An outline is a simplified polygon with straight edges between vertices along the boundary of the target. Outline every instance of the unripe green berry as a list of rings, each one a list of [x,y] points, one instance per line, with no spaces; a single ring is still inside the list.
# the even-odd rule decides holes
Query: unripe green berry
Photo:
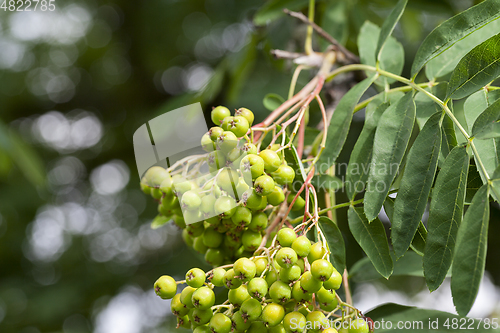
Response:
[[[302,288],[306,291],[310,293],[314,293],[320,290],[322,286],[322,282],[319,280],[313,277],[310,271],[305,271],[307,272],[304,272],[300,279],[300,283]]]
[[[245,321],[240,311],[236,311],[231,317],[232,323],[232,327],[234,332],[244,332],[250,327],[251,323],[250,321]]]
[[[260,316],[262,312],[262,307],[261,303],[257,300],[253,298],[249,298],[242,303],[240,310],[240,312],[244,321],[248,322],[248,321],[252,322],[258,319]]]
[[[297,261],[297,254],[293,249],[288,247],[285,247],[280,249],[276,255],[276,261],[280,266],[285,268],[293,266]]]
[[[369,331],[369,326],[367,322],[363,319],[361,318],[359,318],[349,323],[348,333],[368,333]]]
[[[234,263],[233,268],[236,276],[242,280],[243,281],[248,281],[254,277],[256,273],[256,267],[255,263],[251,260],[246,258],[240,258]]]
[[[216,231],[214,227],[209,227],[211,228],[206,228],[203,235],[203,239],[204,245],[210,248],[215,248],[219,247],[222,243],[223,239],[223,235]]]
[[[242,243],[246,251],[255,251],[259,246],[262,240],[262,235],[260,232],[256,232],[251,230],[247,230],[243,232],[242,237]]]
[[[240,307],[246,300],[250,298],[250,296],[247,290],[247,286],[246,285],[242,285],[237,288],[231,289],[230,289],[228,293],[228,298],[229,302],[235,306]]]
[[[213,285],[217,287],[221,287],[224,286],[224,282],[223,279],[226,272],[224,268],[219,267],[217,268],[216,268],[211,272],[209,276],[209,280]]]
[[[234,116],[232,120],[229,124],[228,130],[232,132],[237,136],[235,137],[243,137],[248,131],[250,126],[248,120],[245,118],[241,116]]]
[[[264,278],[257,277],[250,280],[247,286],[248,292],[251,297],[261,300],[267,294],[268,290],[268,284]]]
[[[230,129],[230,125],[234,118],[233,116],[227,116],[229,117],[225,117],[222,121],[221,126],[224,131],[229,131]]]
[[[264,165],[265,171],[269,173],[273,172],[277,170],[281,164],[281,160],[277,153],[274,151],[269,149],[265,149],[259,153],[259,155],[264,161]]]
[[[200,209],[201,213],[206,217],[210,217],[216,214],[214,212],[214,207],[216,199],[216,198],[213,194],[209,194],[207,195],[206,195],[201,198]]]
[[[189,312],[189,308],[186,307],[180,300],[180,298],[181,294],[176,294],[173,298],[171,302],[171,310],[173,314],[179,317],[181,317],[187,315]]]
[[[260,276],[263,273],[267,266],[268,262],[269,261],[265,258],[257,258],[253,260],[256,266],[256,276]]]
[[[190,309],[195,307],[194,306],[192,302],[192,296],[196,288],[195,288],[188,286],[184,288],[180,295],[180,299],[181,303],[185,305],[185,306]]]
[[[213,315],[213,313],[211,309],[194,309],[190,317],[192,322],[197,325],[203,325],[208,323],[211,319]]]
[[[215,304],[215,295],[211,288],[205,287],[200,287],[193,293],[192,298],[192,302],[195,308],[204,310],[209,309]]]
[[[206,133],[202,136],[201,141],[201,145],[204,151],[209,152],[213,151],[215,150],[215,146],[208,133]]]
[[[287,302],[291,299],[291,288],[285,283],[281,281],[276,281],[270,286],[269,290],[269,294],[275,303],[283,304]]]
[[[308,329],[308,332],[319,332],[324,328],[329,327],[329,323],[325,316],[322,312],[318,311],[313,311],[309,313],[308,313],[306,317],[306,320],[312,325],[312,329]]]
[[[225,191],[231,193],[233,192],[233,188],[239,180],[239,176],[237,172],[229,168],[223,168],[225,169],[221,170],[217,177],[217,178],[216,182],[219,187]]]
[[[268,224],[268,216],[263,212],[259,212],[253,214],[251,223],[248,226],[249,229],[253,231],[260,232],[266,229]]]
[[[186,192],[182,195],[181,201],[182,207],[183,209],[192,210],[198,209],[201,204],[201,199],[198,194],[195,191],[191,190]]]
[[[302,258],[307,257],[307,256],[310,252],[311,248],[311,244],[309,239],[305,236],[301,236],[296,239],[293,242],[291,247],[296,251],[297,255],[301,257]]]
[[[175,280],[171,277],[167,275],[164,275],[159,278],[155,281],[154,287],[156,294],[162,298],[163,299],[170,299],[174,297],[177,291],[177,284]]]
[[[275,186],[273,192],[267,196],[268,203],[273,206],[277,206],[281,204],[285,200],[285,196],[283,190],[280,186]]]
[[[144,178],[147,184],[151,187],[155,187],[155,188],[159,187],[164,180],[170,177],[169,173],[163,167],[157,166],[153,166],[147,170],[144,176]]]
[[[283,319],[285,315],[285,311],[282,305],[281,305],[274,303],[268,303],[270,304],[266,305],[262,312],[261,318],[264,323],[269,327],[273,327],[278,325]]]
[[[271,174],[277,184],[284,185],[292,184],[295,177],[295,172],[292,167],[291,167],[287,165],[280,165],[278,169],[274,172]]]
[[[298,211],[304,209],[305,205],[305,200],[303,197],[299,195],[293,205],[291,209],[293,211]],[[287,202],[290,205],[296,195],[295,193],[291,193],[288,195]]]
[[[268,285],[272,285],[276,280],[277,282],[278,277],[277,273],[273,270],[269,270],[266,274],[265,279]]]
[[[211,329],[213,333],[228,333],[231,331],[231,327],[232,323],[230,318],[224,314],[222,313],[217,313],[215,314],[214,314],[210,321],[209,326]]]
[[[307,257],[310,264],[311,264],[315,261],[321,259],[325,256],[326,252],[326,251],[321,242],[317,242],[312,245],[311,248],[309,255]]]
[[[188,315],[184,315],[186,316],[178,317],[177,318],[177,327],[180,327],[188,329],[192,328],[191,327],[191,323],[190,319]]]
[[[231,115],[230,110],[227,108],[223,106],[218,106],[211,111],[211,117],[212,121],[216,126],[220,126],[224,118],[225,118]]]
[[[332,264],[326,260],[324,259],[318,259],[311,264],[311,274],[317,279],[323,282],[329,279],[332,274],[334,269]]]
[[[229,131],[224,131],[222,135],[218,137],[216,144],[218,149],[225,153],[227,153],[237,146],[238,140],[238,139],[235,134]]]
[[[331,289],[336,290],[340,288],[342,281],[342,275],[335,269],[334,269],[332,274],[329,279],[324,282],[324,287],[327,289]]]
[[[208,247],[204,245],[204,241],[203,236],[202,234],[201,236],[195,237],[193,241],[193,249],[202,254],[205,254],[208,249]]]
[[[268,328],[268,333],[286,333],[286,332],[282,324],[279,324],[273,327]]]
[[[206,276],[204,271],[198,268],[192,268],[187,272],[185,277],[186,279],[186,283],[190,286],[194,288],[198,288],[202,286],[205,282]]]
[[[252,213],[249,208],[240,206],[238,206],[235,212],[231,217],[232,222],[238,227],[242,230],[245,227],[251,223],[252,219]]]
[[[252,126],[254,119],[254,113],[250,110],[246,108],[240,108],[235,112],[235,116],[241,116],[245,118],[250,126]]]
[[[290,283],[299,279],[302,273],[300,267],[296,264],[288,268],[283,268],[281,269],[279,274],[280,278],[280,280],[286,282],[286,283]]]
[[[203,222],[196,222],[198,223],[193,223],[186,226],[186,229],[189,235],[193,237],[198,237],[202,235],[204,231],[204,229]]]
[[[326,305],[330,304],[335,303],[335,307],[337,304],[337,300],[335,296],[335,293],[322,287],[319,291],[315,293],[316,295],[316,301],[322,305]]]
[[[293,285],[292,290],[292,297],[298,302],[303,302],[308,301],[312,299],[312,293],[310,293],[306,291],[301,287],[300,280]]]
[[[256,210],[262,206],[262,205],[267,203],[267,199],[257,194],[254,189],[250,189],[246,191],[245,191],[242,197],[242,200],[245,204],[245,206],[253,210]]]
[[[284,317],[283,321],[283,325],[287,333],[302,333],[304,330],[306,326],[306,317],[302,314],[299,312],[290,312]]]
[[[205,325],[200,326],[194,327],[193,333],[212,333],[211,329],[207,326]]]
[[[262,175],[257,178],[254,183],[255,192],[259,195],[264,196],[266,196],[270,194],[274,191],[275,185],[273,178],[267,175]]]
[[[229,218],[235,213],[237,204],[235,200],[231,197],[227,196],[220,196],[215,202],[214,207],[215,213],[221,217],[222,218]]]
[[[214,152],[210,152],[207,156],[207,163],[209,167],[210,168],[214,170],[220,169],[224,167],[226,163],[226,159],[224,153],[220,151],[212,151]]]
[[[262,158],[260,156],[252,154],[249,154],[242,158],[242,159],[239,166],[241,171],[245,174],[246,173],[250,173],[252,179],[255,179],[264,174],[264,162]]]
[[[242,151],[243,152],[247,154],[257,154],[258,152],[257,147],[253,144],[248,142],[244,144],[241,149]]]
[[[212,141],[212,142],[216,142],[218,137],[225,131],[221,128],[222,127],[216,126],[211,128],[210,129],[208,133],[209,136]]]
[[[228,289],[235,289],[241,286],[242,282],[241,280],[237,278],[235,273],[234,270],[235,269],[231,269],[227,271],[224,276],[223,279],[224,286]]]
[[[163,192],[158,188],[151,188],[151,192],[150,190],[151,195],[154,199],[159,200],[162,198],[163,194]]]
[[[277,235],[277,239],[281,246],[284,247],[291,247],[293,241],[297,238],[296,234],[294,230],[290,228],[283,228],[278,231]]]

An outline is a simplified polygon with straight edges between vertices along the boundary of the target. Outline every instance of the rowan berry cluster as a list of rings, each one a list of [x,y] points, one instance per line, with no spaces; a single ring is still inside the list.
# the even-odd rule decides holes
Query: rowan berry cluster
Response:
[[[215,125],[200,140],[206,154],[179,162],[182,167],[177,169],[175,165],[168,169],[156,166],[149,169],[141,181],[142,190],[157,200],[159,213],[172,220],[181,228],[184,241],[195,250],[205,255],[205,260],[215,268],[207,273],[197,267],[188,271],[184,281],[176,281],[168,275],[161,276],[153,286],[160,298],[171,299],[171,311],[178,319],[178,327],[192,328],[195,333],[262,332],[315,332],[336,333],[335,329],[329,327],[329,316],[338,321],[349,321],[356,318],[345,315],[349,310],[336,293],[342,282],[342,276],[330,262],[328,246],[323,240],[312,242],[307,236],[306,222],[296,226],[282,227],[283,223],[269,223],[275,221],[280,222],[290,210],[303,211],[307,203],[303,197],[290,190],[296,173],[285,157],[284,146],[272,142],[261,149],[262,140],[255,146],[251,127],[255,117],[249,109],[241,108],[232,116],[228,108],[220,106],[212,110],[211,117]],[[215,305],[215,294],[227,291],[227,300]],[[368,332],[368,327],[362,319],[356,332]],[[208,174],[198,175],[203,165],[208,167]],[[188,285],[178,294],[178,284]],[[193,172],[200,177],[186,177]],[[188,163],[198,165],[190,170]]]

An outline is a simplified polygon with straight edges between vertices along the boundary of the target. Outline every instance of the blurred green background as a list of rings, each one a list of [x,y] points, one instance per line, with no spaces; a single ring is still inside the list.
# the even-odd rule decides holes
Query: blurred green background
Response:
[[[169,303],[154,296],[152,285],[158,276],[167,274],[182,278],[187,269],[204,264],[183,245],[178,229],[173,224],[151,231],[149,224],[156,214],[155,204],[140,191],[132,141],[133,132],[146,121],[170,110],[199,100],[207,113],[213,106],[224,104],[230,108],[247,107],[255,111],[257,120],[262,120],[268,112],[261,101],[268,92],[286,97],[294,66],[290,62],[273,59],[269,51],[276,48],[301,52],[306,27],[281,13],[281,9],[306,10],[308,0],[237,0],[79,1],[55,0],[56,11],[12,11],[0,9],[0,332],[30,333],[47,332],[79,333],[84,332],[125,333],[174,331],[175,321],[169,312]],[[356,53],[356,37],[361,26],[367,18],[380,26],[396,0],[317,0],[316,21],[352,51]],[[408,67],[422,39],[439,23],[474,4],[466,0],[411,0],[394,36],[405,46]],[[385,301],[416,303],[453,311],[451,299],[446,290],[428,295],[422,279],[396,277],[385,283],[359,285],[354,295],[363,310]],[[498,246],[491,243],[487,263],[488,277],[481,292],[487,296],[475,314],[488,317],[498,304],[498,290],[492,282],[500,283],[500,267],[492,259],[500,253]],[[349,267],[363,256],[361,251],[346,232]],[[362,125],[362,117],[357,117],[342,157],[345,162]],[[493,209],[490,236],[498,234],[498,209]],[[303,72],[298,85],[304,85],[313,73]],[[346,231],[344,211],[339,211],[341,230]],[[323,50],[326,45],[315,38],[315,50]],[[262,15],[258,27],[252,19],[259,10]],[[311,119],[319,119],[313,108]]]

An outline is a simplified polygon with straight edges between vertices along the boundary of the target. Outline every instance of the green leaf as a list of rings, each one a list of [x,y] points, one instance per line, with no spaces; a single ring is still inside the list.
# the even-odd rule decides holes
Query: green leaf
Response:
[[[495,79],[500,75],[500,34],[497,34],[477,46],[461,59],[451,76],[448,87],[447,98],[457,99],[461,99],[477,91]]]
[[[467,315],[475,301],[479,288],[480,283],[484,274],[487,248],[489,215],[489,190],[488,185],[483,185],[478,191],[474,197],[471,205],[467,211],[458,232],[453,264],[452,269],[451,288],[454,304],[458,313],[463,316]]]
[[[427,230],[424,224],[420,221],[416,232],[414,236],[410,246],[418,255],[422,256],[424,255],[425,247],[427,236]],[[384,203],[384,209],[390,221],[392,221],[394,212],[394,204],[395,200],[391,197],[387,197]]]
[[[458,146],[451,151],[438,175],[432,194],[428,224],[428,233],[424,257],[424,269],[427,285],[430,291],[433,291],[439,287],[443,281],[451,265],[457,232],[462,220],[462,215],[465,197],[465,191],[469,162],[469,158],[465,146]]]
[[[387,279],[389,278],[393,271],[393,262],[390,254],[388,242],[383,224],[379,219],[376,219],[370,223],[369,223],[364,214],[362,208],[355,208],[351,206],[348,212],[348,220],[349,228],[353,236],[363,250],[371,261],[378,272]]]
[[[500,29],[500,20],[497,20],[490,22],[472,33],[456,43],[448,49],[427,63],[425,70],[426,75],[429,80],[435,80],[444,76],[452,72],[462,57],[466,55],[472,48],[496,34]]]
[[[377,39],[380,34],[380,28],[370,21],[366,21],[361,28],[357,43],[359,51],[361,63],[372,66],[376,66],[377,61],[376,56]],[[381,69],[399,75],[401,74],[404,64],[404,50],[402,45],[394,38],[390,36],[381,54],[379,61],[379,65]],[[383,87],[396,81],[383,76],[378,78],[375,82],[379,86]],[[370,75],[368,72],[366,76]]]
[[[427,121],[431,116],[437,112],[442,111],[442,108],[436,103],[428,97],[425,93],[421,92],[417,92],[414,99],[416,107],[416,119],[420,129],[422,129]],[[447,84],[448,83],[444,82],[431,87],[424,89],[430,92],[442,100],[446,96]]]
[[[469,327],[474,328],[474,332],[479,333],[489,333],[497,331],[492,331],[491,327],[487,328],[483,325],[482,320],[477,320],[470,318],[462,318],[457,315],[436,310],[412,307],[391,303],[386,303],[364,314],[373,320],[379,323],[386,323],[375,330],[376,333],[405,332],[433,333],[454,332],[459,331],[451,324],[456,321],[459,327],[464,323],[463,327]],[[397,329],[397,325],[402,323],[411,323],[411,328],[407,329]],[[449,327],[444,324],[448,321]]]
[[[473,198],[476,193],[483,185],[480,174],[477,169],[476,165],[470,163],[467,179],[466,196],[465,201],[466,205],[471,203]]]
[[[449,153],[453,148],[457,146],[457,142],[454,124],[450,117],[446,114],[443,119],[442,126],[442,132],[441,130],[442,136],[441,150],[440,159],[440,166],[444,162]]]
[[[470,134],[473,130],[473,125],[482,112],[492,105],[496,101],[500,99],[500,91],[497,90],[489,92],[484,88],[467,98],[464,104],[464,113]],[[500,138],[490,138],[492,139],[480,140],[475,140],[474,143],[483,164],[489,175],[493,173],[499,164],[500,160]],[[487,181],[481,171],[481,177],[484,184]],[[473,155],[477,165],[479,165],[476,155]]]
[[[323,233],[327,241],[328,247],[330,251],[330,260],[332,264],[339,273],[343,274],[345,267],[345,247],[344,240],[342,234],[335,223],[327,217],[319,217],[319,227]]]
[[[161,215],[157,215],[153,220],[151,223],[151,228],[153,229],[157,229],[166,224],[167,223],[172,221],[170,217],[168,217]]]
[[[346,189],[349,200],[353,200],[356,194],[362,191],[368,178],[373,149],[373,142],[377,125],[381,116],[388,107],[389,107],[390,103],[381,103],[372,114],[367,113],[365,119],[365,123],[361,132],[351,153],[350,158],[346,172]]]
[[[342,188],[343,186],[342,180],[338,177],[324,174],[319,174],[314,176],[311,180],[311,184],[315,187],[317,191],[324,191],[333,190],[335,191]]]
[[[408,252],[401,258],[397,259],[394,253],[391,252],[391,256],[394,264],[394,269],[391,277],[398,276],[406,276],[423,277],[422,260],[421,256],[414,252]],[[381,278],[380,274],[376,270],[369,258],[365,257],[354,264],[349,271],[349,279],[357,283],[361,282],[372,281]]]
[[[264,107],[270,111],[274,111],[276,109],[282,104],[285,102],[285,99],[279,95],[274,93],[269,93],[264,97],[263,102]]]
[[[374,140],[373,153],[364,204],[365,214],[370,221],[377,217],[398,171],[401,162],[409,141],[413,126],[415,117],[415,105],[413,99],[413,93],[409,92],[395,104],[391,105],[382,115],[380,119],[375,133]]]
[[[359,83],[348,91],[342,98],[336,108],[330,121],[325,148],[317,164],[322,166],[320,172],[324,173],[336,160],[339,155],[346,140],[349,130],[353,115],[354,108],[362,96],[377,77],[374,75]]]
[[[488,133],[489,132],[496,127],[498,127],[497,122],[500,118],[500,99],[489,106],[477,117],[472,128],[472,136],[477,137],[478,139],[485,138],[489,137],[484,137],[484,133]]]
[[[477,30],[500,17],[500,0],[487,0],[458,14],[444,22],[434,29],[425,39],[420,46],[416,53],[414,61],[412,65],[411,74],[414,78],[425,64],[448,49],[457,42]]]
[[[392,33],[397,23],[401,17],[405,9],[408,0],[399,0],[395,7],[386,19],[385,19],[381,29],[377,44],[377,47],[375,53],[377,56],[377,60],[380,60],[383,48],[388,38]]]
[[[283,11],[286,8],[290,10],[299,10],[307,6],[310,0],[272,0],[267,2],[259,9],[255,15],[253,20],[255,25],[262,25],[267,24],[285,15]]]
[[[500,165],[495,171],[491,177],[492,181],[491,186],[492,197],[498,202],[499,202],[500,194]]]
[[[435,176],[442,138],[441,137],[440,121],[442,113],[438,112],[429,119],[422,130],[417,137],[409,152],[405,170],[395,202],[393,219],[392,220],[391,236],[394,250],[397,257],[401,257],[408,249],[413,239],[427,205],[429,195]]]
[[[485,125],[475,136],[475,138],[478,139],[482,140],[496,138],[500,137],[500,122],[495,122]]]

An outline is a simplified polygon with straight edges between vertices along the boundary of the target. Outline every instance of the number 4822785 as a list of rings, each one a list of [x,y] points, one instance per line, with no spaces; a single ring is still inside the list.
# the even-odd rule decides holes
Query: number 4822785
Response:
[[[1,10],[8,11],[53,11],[56,9],[55,4],[55,0],[5,0],[0,7]]]

